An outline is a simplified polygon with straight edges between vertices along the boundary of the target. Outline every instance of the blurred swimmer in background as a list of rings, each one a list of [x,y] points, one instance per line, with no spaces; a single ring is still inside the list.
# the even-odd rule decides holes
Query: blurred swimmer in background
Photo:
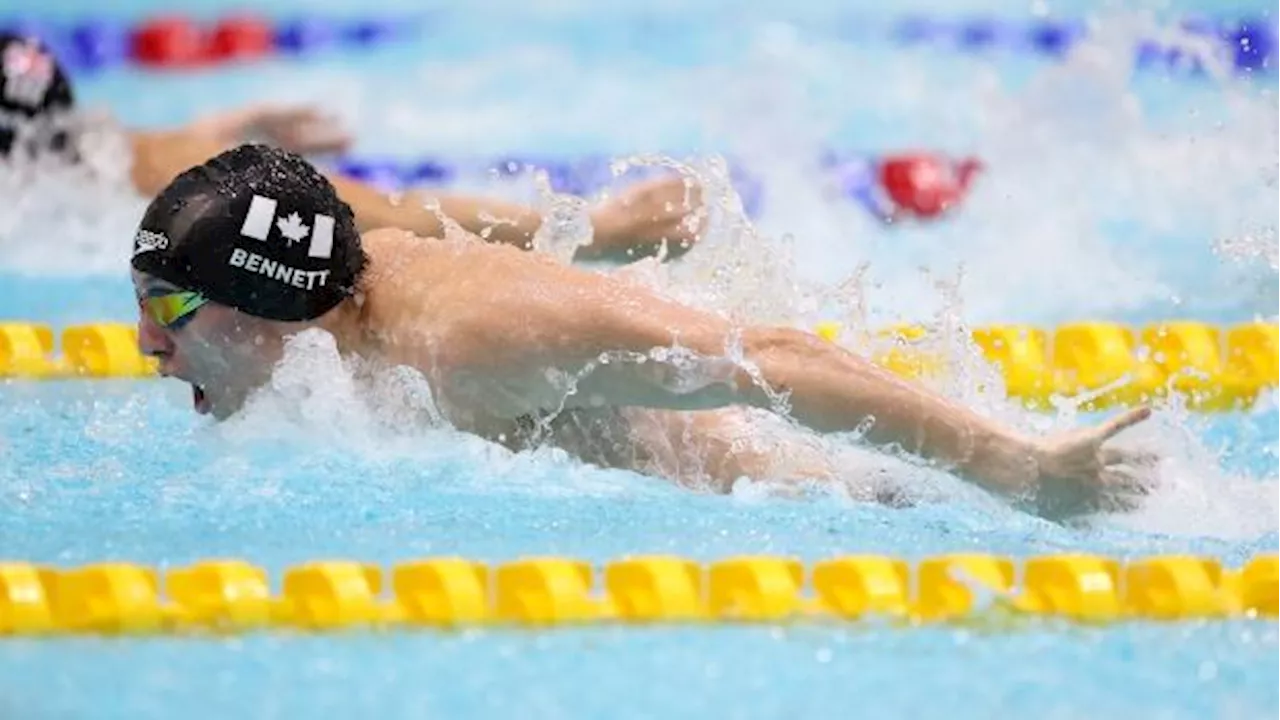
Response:
[[[128,181],[148,201],[184,170],[246,141],[261,142],[307,156],[344,152],[354,141],[337,120],[308,107],[259,105],[206,116],[179,127],[160,130],[123,129],[130,162]],[[0,154],[11,163],[50,157],[77,164],[85,157],[85,139],[101,120],[78,109],[70,79],[57,59],[39,39],[0,32]],[[669,259],[683,254],[696,242],[701,208],[700,194],[681,177],[664,177],[636,183],[616,196],[589,207],[592,241],[576,250],[575,260],[626,261],[663,253]],[[446,219],[485,240],[530,249],[544,219],[536,209],[493,198],[415,191],[396,199],[369,185],[345,177],[329,175],[343,200],[353,208],[358,229],[399,228],[427,238],[444,236]]]

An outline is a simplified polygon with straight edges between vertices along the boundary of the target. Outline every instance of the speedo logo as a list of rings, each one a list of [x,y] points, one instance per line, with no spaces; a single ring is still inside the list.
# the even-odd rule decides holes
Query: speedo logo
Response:
[[[166,250],[169,246],[169,239],[165,235],[146,230],[139,230],[135,237],[134,256],[148,252]]]

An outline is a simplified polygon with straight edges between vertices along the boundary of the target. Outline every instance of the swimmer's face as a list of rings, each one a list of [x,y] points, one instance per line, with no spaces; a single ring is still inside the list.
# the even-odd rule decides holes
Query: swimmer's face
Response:
[[[146,298],[176,294],[182,290],[165,282],[135,271],[133,278],[139,305],[139,346],[142,353],[158,358],[161,375],[178,378],[191,384],[196,412],[224,419],[238,411],[250,393],[269,379],[274,366],[282,355],[283,339],[275,324],[212,302],[202,303],[191,312],[183,314],[181,304],[174,304],[169,315],[179,318],[170,324],[167,317],[157,319],[145,306]]]

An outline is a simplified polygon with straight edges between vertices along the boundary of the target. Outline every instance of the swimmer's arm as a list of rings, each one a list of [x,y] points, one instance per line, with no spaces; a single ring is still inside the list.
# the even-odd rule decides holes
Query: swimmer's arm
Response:
[[[599,366],[581,380],[570,404],[632,405],[687,410],[743,405],[773,409],[776,397],[784,397],[792,417],[818,432],[860,432],[871,445],[897,446],[997,493],[1018,494],[1034,489],[1050,468],[1072,482],[1088,483],[1103,470],[1092,465],[1103,440],[1146,417],[1139,410],[1070,437],[1032,440],[812,334],[784,327],[753,327],[737,330],[721,317],[667,300],[644,288],[567,267],[552,268],[538,262],[497,298],[498,305],[484,308],[489,340],[480,351],[510,376],[549,366],[575,371],[590,366],[603,354],[620,351],[651,357],[644,363],[615,361]],[[710,362],[658,361],[651,356],[653,349],[684,347],[705,357],[720,358],[739,352],[769,388],[762,389],[747,370]]]
[[[346,152],[355,140],[335,116],[329,115],[316,108],[303,105],[281,105],[262,103],[205,115],[188,124],[183,130],[188,134],[207,138],[224,147],[231,147],[248,142],[262,142],[304,155],[320,155]]]
[[[455,195],[429,195],[415,191],[394,198],[368,185],[342,177],[330,177],[339,194],[354,210],[358,229],[362,232],[385,228],[403,229],[425,238],[442,238],[445,234],[445,217],[466,231],[487,241],[510,245],[526,250],[532,249],[534,236],[542,222],[542,217],[533,209],[504,201]]]
[[[345,151],[353,140],[338,121],[310,107],[266,104],[259,104],[206,115],[180,127],[160,130],[132,130],[129,134],[133,152],[133,181],[138,192],[147,197],[155,196],[175,177],[189,168],[199,165],[220,152],[246,142],[265,142],[305,156]]]
[[[404,229],[422,237],[444,238],[444,216],[466,231],[489,242],[509,245],[525,250],[533,249],[535,236],[545,219],[533,208],[491,198],[411,191],[395,199],[367,185],[344,178],[333,178],[334,186],[355,211],[358,228],[363,232],[384,228]],[[575,259],[627,261],[654,255],[665,247],[668,258],[684,254],[695,242],[696,222],[684,222],[698,208],[699,196],[686,190],[682,178],[664,178],[630,187],[614,198],[588,209],[588,216],[593,232],[591,240],[576,250]]]

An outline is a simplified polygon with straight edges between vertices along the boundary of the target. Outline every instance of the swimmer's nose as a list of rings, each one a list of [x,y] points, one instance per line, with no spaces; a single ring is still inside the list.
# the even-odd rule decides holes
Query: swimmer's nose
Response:
[[[139,349],[144,355],[156,357],[161,359],[173,353],[173,343],[167,332],[146,314],[142,313],[139,318],[138,329],[138,339]]]

